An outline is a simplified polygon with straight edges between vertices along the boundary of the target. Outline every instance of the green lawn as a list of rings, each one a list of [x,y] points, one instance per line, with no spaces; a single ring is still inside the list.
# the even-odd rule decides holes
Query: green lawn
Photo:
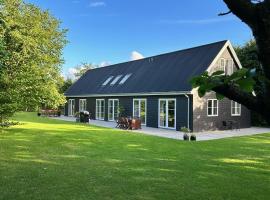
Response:
[[[100,199],[104,200],[109,199],[123,200],[130,199],[211,199],[215,200],[222,199],[269,199],[270,195],[270,133],[254,136],[233,138],[203,142],[185,142],[150,136],[135,133],[90,126],[38,117],[32,113],[19,113],[16,117],[22,124],[0,132],[0,199],[7,200],[21,199],[28,200],[49,200],[58,199],[65,200],[72,199],[77,200]]]

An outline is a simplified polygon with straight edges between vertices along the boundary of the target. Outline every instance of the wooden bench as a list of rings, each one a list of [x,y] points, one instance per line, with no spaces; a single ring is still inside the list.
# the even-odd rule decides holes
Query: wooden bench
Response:
[[[38,114],[38,115],[43,116],[52,117],[56,117],[60,115],[58,114],[62,115],[61,114],[59,110],[49,109],[45,109],[41,110]]]

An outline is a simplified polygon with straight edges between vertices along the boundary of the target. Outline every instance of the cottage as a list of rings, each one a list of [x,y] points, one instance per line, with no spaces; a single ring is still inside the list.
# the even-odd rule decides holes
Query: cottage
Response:
[[[67,102],[65,108],[65,115],[69,116],[73,116],[75,112],[87,110],[91,113],[91,118],[96,120],[115,121],[119,115],[119,109],[121,106],[123,115],[128,116],[139,117],[144,125],[150,127],[162,128],[180,130],[181,127],[187,127],[194,131],[199,131],[220,129],[224,128],[224,121],[232,120],[237,122],[241,128],[250,127],[250,112],[246,107],[228,99],[218,100],[213,92],[209,93],[203,98],[198,97],[196,89],[192,89],[191,85],[189,81],[193,76],[199,75],[205,71],[211,73],[218,70],[224,70],[224,74],[231,74],[236,70],[242,67],[233,48],[229,41],[218,42],[173,52],[150,57],[142,59],[89,70],[76,82],[66,91]]]

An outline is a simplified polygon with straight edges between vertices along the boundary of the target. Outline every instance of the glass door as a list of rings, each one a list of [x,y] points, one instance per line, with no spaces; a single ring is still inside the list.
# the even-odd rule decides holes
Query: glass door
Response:
[[[99,120],[104,120],[105,112],[105,100],[103,99],[97,99],[96,102],[96,119]]]
[[[146,99],[134,99],[133,104],[133,116],[136,117],[140,118],[141,120],[142,125],[146,125]]]
[[[160,99],[159,102],[159,127],[164,128],[166,128],[175,129],[176,125],[176,100],[174,99]]]
[[[108,104],[108,120],[111,121],[116,121],[118,119],[119,115],[119,100],[117,99],[109,99]]]
[[[75,108],[75,100],[73,99],[69,99],[68,102],[68,116],[74,116]]]

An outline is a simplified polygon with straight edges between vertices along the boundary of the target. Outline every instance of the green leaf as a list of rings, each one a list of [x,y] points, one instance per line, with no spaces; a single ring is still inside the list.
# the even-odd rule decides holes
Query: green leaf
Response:
[[[224,97],[224,95],[217,93],[216,92],[216,97],[218,100],[222,100]]]
[[[245,91],[250,93],[252,92],[254,88],[255,82],[250,76],[249,78],[241,79],[236,82],[239,86],[239,87]]]
[[[202,87],[199,87],[198,92],[199,97],[203,97],[206,93],[206,90],[204,86],[200,86]]]
[[[213,74],[212,72],[212,76],[219,76],[224,74],[224,71],[219,71],[221,70],[217,71],[216,70]]]

